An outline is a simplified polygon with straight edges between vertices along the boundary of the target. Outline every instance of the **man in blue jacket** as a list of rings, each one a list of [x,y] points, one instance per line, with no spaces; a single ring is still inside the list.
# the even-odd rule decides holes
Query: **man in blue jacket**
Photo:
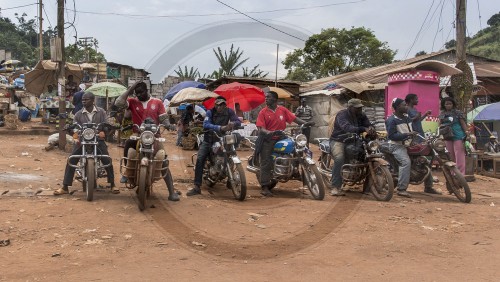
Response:
[[[241,123],[235,112],[226,106],[226,99],[220,96],[216,98],[214,109],[207,111],[203,124],[203,128],[206,130],[212,130],[216,132],[224,132],[232,130],[233,128],[241,125]],[[192,196],[201,194],[201,189],[203,170],[206,161],[210,153],[213,142],[217,141],[213,133],[214,132],[206,131],[204,135],[204,139],[199,147],[195,169],[194,187],[187,192],[186,196]]]

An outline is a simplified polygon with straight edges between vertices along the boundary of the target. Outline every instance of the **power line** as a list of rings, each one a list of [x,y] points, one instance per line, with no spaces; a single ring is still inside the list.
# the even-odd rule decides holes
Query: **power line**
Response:
[[[257,22],[266,26],[279,32],[285,34],[289,36],[305,42],[306,40],[303,39],[291,34],[276,28],[259,20],[252,17],[226,4],[219,0],[216,1],[232,9],[245,16]]]
[[[42,5],[42,8],[46,17],[47,21],[49,22],[49,26],[50,26],[52,30],[54,29],[50,21],[47,13],[45,9],[45,5]]]
[[[34,4],[29,4],[20,6],[5,8],[0,8],[0,11],[14,9],[25,7],[36,5],[38,5],[38,3],[32,3]]]
[[[434,4],[434,0],[433,0],[431,5],[422,24],[412,44],[408,50],[405,56],[405,60],[406,59],[414,46],[422,30],[424,25],[426,22],[432,8]]]
[[[481,17],[480,9],[479,4],[479,0],[476,0],[477,4],[478,12],[479,16],[479,20],[480,30],[482,30]]]
[[[443,28],[440,29],[442,17],[442,14],[445,3],[445,0],[442,0],[441,4],[441,8],[440,12],[439,19],[436,32],[434,37],[431,51],[433,52],[434,51],[434,47],[435,41],[439,32],[443,30]]]
[[[168,15],[161,15],[139,14],[127,14],[112,12],[101,12],[85,11],[73,9],[66,8],[65,10],[74,11],[78,13],[100,15],[110,15],[130,17],[136,17],[159,18],[169,18],[192,17],[197,17],[220,16],[235,15],[242,14],[241,12],[225,13],[218,13],[196,14],[192,14]],[[307,7],[289,8],[269,10],[258,11],[248,12],[244,12],[247,14],[254,14],[269,13],[287,11],[314,9],[342,5],[360,3],[368,0],[359,0],[357,1],[344,2],[321,5]]]

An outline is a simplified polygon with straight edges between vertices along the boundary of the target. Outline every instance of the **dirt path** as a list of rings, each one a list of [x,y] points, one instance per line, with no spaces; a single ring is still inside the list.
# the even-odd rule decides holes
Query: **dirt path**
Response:
[[[250,189],[247,201],[237,202],[223,185],[217,185],[212,195],[203,188],[203,195],[192,198],[184,197],[194,177],[193,169],[187,166],[193,153],[172,146],[176,135],[170,134],[167,143],[175,186],[184,193],[180,202],[168,202],[165,184],[157,184],[150,207],[144,213],[138,210],[134,191],[123,187],[120,194],[114,195],[106,189],[97,190],[93,202],[87,202],[77,181],[72,189],[79,189],[72,195],[57,197],[51,195],[51,191],[60,187],[66,155],[59,151],[43,152],[46,136],[0,136],[0,213],[0,241],[9,239],[10,245],[0,247],[0,281],[145,281],[158,280],[181,281],[195,280],[210,281],[258,281],[407,280],[440,281],[463,280],[498,281],[497,267],[500,262],[500,215],[498,211],[500,204],[499,180],[479,176],[477,181],[471,184],[473,199],[472,204],[462,204],[453,196],[433,196],[422,193],[423,187],[412,186],[414,198],[406,199],[395,196],[390,202],[379,202],[354,190],[341,198],[326,196],[325,201],[315,201],[301,191],[299,182],[279,184],[276,197],[264,199],[260,196],[254,175],[246,173]],[[112,144],[110,149],[118,179],[118,166],[121,149]],[[241,151],[240,156],[245,160],[250,151]]]

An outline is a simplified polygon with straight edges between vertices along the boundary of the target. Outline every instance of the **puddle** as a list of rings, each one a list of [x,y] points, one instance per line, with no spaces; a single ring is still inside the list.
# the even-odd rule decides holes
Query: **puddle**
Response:
[[[7,172],[5,173],[0,174],[0,181],[14,182],[15,181],[32,181],[41,180],[45,178],[37,175],[27,174],[20,174],[8,172]]]

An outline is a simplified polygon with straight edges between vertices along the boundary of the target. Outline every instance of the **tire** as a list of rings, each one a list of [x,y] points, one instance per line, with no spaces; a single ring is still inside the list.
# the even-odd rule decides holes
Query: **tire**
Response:
[[[312,195],[315,200],[323,200],[325,195],[325,191],[323,179],[322,175],[315,164],[307,164],[307,166],[303,166],[303,181],[307,186]]]
[[[145,209],[147,201],[146,188],[147,190],[147,167],[145,166],[141,166],[139,171],[138,182],[138,206],[141,211]]]
[[[458,169],[457,167],[450,168],[443,165],[443,170],[447,182],[446,185],[449,190],[462,202],[466,203],[470,203],[472,199],[470,188],[465,178]]]
[[[394,191],[394,180],[392,175],[388,167],[380,164],[381,163],[373,162],[373,168],[376,179],[373,179],[371,173],[366,177],[364,185],[364,191],[370,190],[376,200],[381,201],[390,201],[393,195]]]
[[[246,196],[247,188],[245,172],[241,163],[237,164],[233,164],[235,165],[228,164],[228,168],[232,169],[233,180],[235,185],[230,185],[234,196],[236,200],[242,201],[245,200]],[[227,181],[231,182],[230,180]]]
[[[331,175],[331,173],[333,166],[332,160],[330,154],[322,153],[319,163],[321,169],[324,170],[329,171]],[[329,176],[322,174],[322,176],[324,183],[330,183],[331,179]]]
[[[86,192],[86,200],[88,201],[92,201],[93,199],[93,193],[96,187],[96,183],[95,164],[95,160],[91,158],[86,159],[85,174],[86,181],[84,181],[85,188]]]

